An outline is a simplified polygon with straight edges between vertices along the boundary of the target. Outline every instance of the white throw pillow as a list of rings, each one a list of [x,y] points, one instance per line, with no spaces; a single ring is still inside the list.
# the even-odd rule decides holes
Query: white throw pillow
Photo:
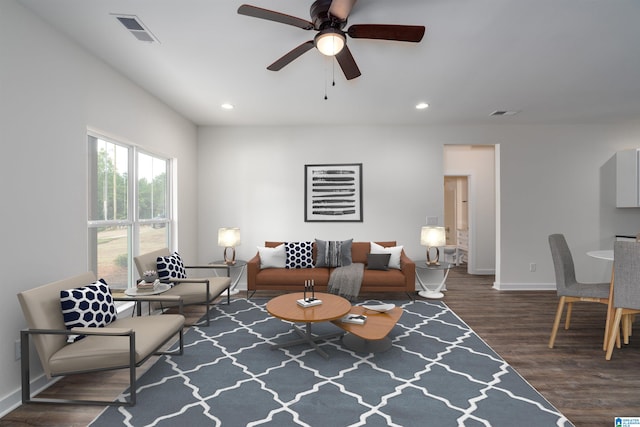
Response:
[[[257,247],[260,258],[260,269],[271,268],[285,268],[286,264],[286,252],[284,243],[274,248],[266,247]]]
[[[400,262],[401,253],[403,249],[403,246],[388,247],[384,247],[374,242],[370,242],[370,253],[375,254],[390,254],[388,268],[401,269]]]

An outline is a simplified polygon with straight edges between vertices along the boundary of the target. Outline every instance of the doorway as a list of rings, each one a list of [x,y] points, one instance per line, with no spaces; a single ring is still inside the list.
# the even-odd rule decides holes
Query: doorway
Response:
[[[464,255],[468,274],[495,275],[498,280],[497,267],[499,263],[499,145],[444,145],[444,161],[443,180],[451,178],[455,185],[451,184],[455,192],[455,197],[451,197],[455,202],[443,203],[445,209],[444,218],[455,215],[455,219],[446,219],[445,226],[449,225],[449,240],[466,251]],[[455,207],[454,213],[449,213],[449,206]]]

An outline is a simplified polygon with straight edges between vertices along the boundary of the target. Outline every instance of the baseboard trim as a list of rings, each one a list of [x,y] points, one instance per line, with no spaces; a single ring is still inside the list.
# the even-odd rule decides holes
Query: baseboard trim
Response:
[[[22,404],[22,396],[21,385],[18,389],[0,399],[0,419],[17,408]],[[39,393],[64,377],[56,377],[51,379],[47,379],[46,375],[43,373],[36,377],[31,379],[31,391],[33,396]],[[121,303],[117,303],[117,313],[124,317],[131,316],[134,306],[134,302],[123,302]],[[32,348],[31,355],[37,359],[37,355],[33,356],[36,350]]]
[[[502,283],[494,282],[492,288],[497,290],[504,291],[556,291],[556,283]]]
[[[0,401],[0,419],[17,408],[22,404],[22,391],[20,386],[17,390],[7,395],[2,399]],[[31,382],[31,389],[32,395],[38,394],[56,382],[64,377],[56,377],[48,380],[44,373]]]

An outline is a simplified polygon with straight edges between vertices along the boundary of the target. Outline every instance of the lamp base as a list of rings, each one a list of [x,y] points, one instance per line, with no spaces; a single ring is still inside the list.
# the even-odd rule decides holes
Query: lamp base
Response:
[[[231,247],[225,247],[223,254],[224,262],[227,265],[233,265],[236,263],[235,258],[235,248]],[[228,254],[230,248],[231,252],[231,256],[229,258]]]
[[[426,260],[427,258],[426,264],[429,265],[439,266],[440,265],[439,260],[439,256],[440,252],[438,247],[434,247],[436,252],[435,255],[435,259],[431,260],[431,251],[432,247],[428,247],[426,253]]]
[[[444,295],[442,292],[434,291],[426,290],[428,291],[422,291],[418,292],[418,295],[424,298],[433,299],[439,299],[444,297]]]

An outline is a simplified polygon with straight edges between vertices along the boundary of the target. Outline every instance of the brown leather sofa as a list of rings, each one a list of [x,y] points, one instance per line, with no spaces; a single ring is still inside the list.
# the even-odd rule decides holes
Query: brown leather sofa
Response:
[[[247,283],[248,295],[260,290],[302,291],[306,280],[314,280],[316,291],[326,291],[332,268],[322,267],[296,269],[276,268],[260,269],[260,257],[258,252],[247,264]],[[375,270],[366,269],[367,256],[370,251],[370,242],[352,242],[352,262],[366,264],[361,288],[361,292],[405,292],[411,294],[415,292],[415,263],[402,251],[400,261],[401,269]],[[384,242],[374,242],[385,247],[392,247],[397,245],[395,241],[388,241]],[[284,242],[273,242],[267,241],[264,246],[273,248]],[[314,242],[313,254],[316,260],[316,250]]]

